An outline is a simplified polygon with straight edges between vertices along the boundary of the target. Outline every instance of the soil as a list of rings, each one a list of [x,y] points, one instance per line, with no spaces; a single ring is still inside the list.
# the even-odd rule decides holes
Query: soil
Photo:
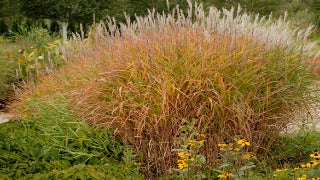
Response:
[[[14,117],[13,116],[12,114],[3,112],[0,112],[0,123],[4,123],[10,120],[10,118]]]
[[[6,108],[6,104],[9,102],[5,100],[0,100],[0,124],[8,121],[13,117],[13,115],[7,112]]]

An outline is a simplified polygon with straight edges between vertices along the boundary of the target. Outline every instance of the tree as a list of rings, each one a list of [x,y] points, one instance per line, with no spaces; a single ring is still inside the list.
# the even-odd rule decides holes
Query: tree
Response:
[[[0,18],[0,35],[6,33],[7,33],[8,29],[8,28],[3,19]]]
[[[312,0],[310,4],[311,9],[315,15],[315,20],[314,20],[316,25],[317,25],[319,31],[320,29],[320,0]]]
[[[4,18],[5,17],[19,16],[20,14],[20,5],[17,1],[13,0],[0,0],[0,17]]]
[[[39,19],[37,18],[56,20],[60,24],[62,31],[63,40],[66,41],[67,39],[67,29],[70,22],[86,22],[91,21],[94,13],[98,18],[101,11],[107,7],[109,0],[35,0],[31,1],[27,0],[18,0],[21,4],[21,9],[24,14],[29,17]]]

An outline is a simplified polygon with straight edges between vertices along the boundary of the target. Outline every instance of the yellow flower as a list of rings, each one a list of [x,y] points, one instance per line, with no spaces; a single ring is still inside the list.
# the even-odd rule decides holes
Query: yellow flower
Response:
[[[223,143],[219,143],[218,146],[219,147],[227,147],[227,144]]]
[[[248,146],[250,146],[250,142],[245,141],[247,140],[241,139],[237,141],[237,144],[241,145],[243,147],[247,145]]]
[[[320,158],[320,153],[316,151],[317,152],[315,152],[311,154],[310,155],[311,158],[319,160]]]
[[[178,164],[178,168],[180,169],[184,169],[184,168],[188,167],[188,164],[184,163],[180,163],[182,164]]]
[[[276,169],[276,172],[283,172],[287,171],[287,169]]]
[[[243,160],[251,158],[249,157],[254,157],[249,153],[244,154],[246,155],[241,156],[242,161]]]
[[[301,168],[297,167],[295,168],[293,169],[295,170],[299,170]]]
[[[195,142],[193,140],[189,140],[188,143],[188,145],[193,146],[193,142]]]
[[[193,158],[188,159],[191,161],[192,161],[196,160]]]
[[[304,165],[308,168],[313,166],[309,163],[308,163]]]
[[[206,136],[207,135],[203,134],[196,133],[195,135],[199,137],[205,138]]]
[[[178,155],[180,158],[185,158],[185,156],[190,156],[191,154],[187,151],[185,152],[179,152]]]
[[[317,161],[312,161],[309,163],[311,167],[313,167],[319,164]]]
[[[319,164],[317,161],[312,161],[310,162],[305,164],[304,167],[310,168],[308,167],[313,167]],[[301,164],[301,166],[302,166],[302,165]]]
[[[184,152],[179,152],[178,155],[179,157],[184,158]]]
[[[298,178],[295,180],[306,180],[306,178],[302,177]]]
[[[239,152],[240,150],[240,148],[229,148],[230,151],[234,151]]]
[[[177,161],[178,163],[178,168],[181,169],[188,167],[188,164],[183,160],[179,160]]]
[[[204,141],[202,140],[197,142],[201,145],[205,144],[204,143]]]
[[[18,65],[21,65],[25,63],[25,62],[22,58],[18,58]]]
[[[222,173],[224,174],[220,174],[217,176],[221,179],[226,179],[232,177],[232,173]]]
[[[302,177],[295,179],[298,180],[306,180],[307,176],[308,175],[303,175]]]
[[[306,165],[304,164],[299,165],[303,168],[306,168]]]

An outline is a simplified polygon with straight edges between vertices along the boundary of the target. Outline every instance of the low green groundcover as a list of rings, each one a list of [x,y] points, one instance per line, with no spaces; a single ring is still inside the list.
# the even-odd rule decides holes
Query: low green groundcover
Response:
[[[84,122],[76,120],[71,116],[66,104],[59,102],[59,106],[56,102],[42,103],[39,101],[33,101],[31,106],[36,106],[38,110],[37,117],[33,117],[25,121],[18,121],[0,124],[0,179],[17,179],[21,178],[26,179],[89,179],[143,179],[138,173],[138,168],[132,159],[134,157],[129,149],[113,138],[113,136],[106,130],[97,128],[90,126]]]

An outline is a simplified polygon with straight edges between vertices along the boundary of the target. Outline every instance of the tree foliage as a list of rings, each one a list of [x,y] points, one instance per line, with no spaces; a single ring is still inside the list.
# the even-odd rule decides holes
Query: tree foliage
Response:
[[[21,4],[23,13],[28,17],[50,19],[62,21],[69,21],[71,20],[77,22],[85,22],[92,19],[92,16],[94,13],[98,15],[104,8],[105,10],[109,0],[35,0],[31,1],[27,0],[18,0]]]

